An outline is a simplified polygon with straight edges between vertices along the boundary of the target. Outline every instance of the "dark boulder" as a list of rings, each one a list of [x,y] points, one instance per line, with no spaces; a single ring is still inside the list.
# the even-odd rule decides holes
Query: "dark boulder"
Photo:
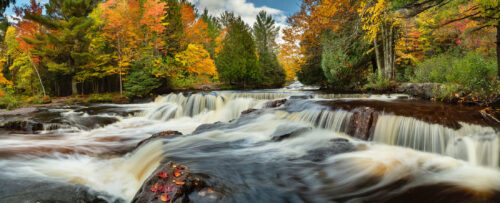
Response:
[[[276,108],[281,106],[287,102],[287,99],[282,99],[280,100],[276,100],[267,102],[265,105],[266,108]]]
[[[191,172],[187,167],[172,162],[168,162],[162,164],[143,184],[131,202],[133,203],[176,202],[189,202],[189,194],[202,191],[206,185],[202,180]]]
[[[281,140],[292,138],[297,136],[301,134],[311,130],[313,128],[307,127],[294,125],[290,125],[286,124],[284,125],[280,125],[271,136],[271,139],[274,141],[283,141]]]
[[[43,124],[42,124],[38,122],[26,119],[16,119],[14,120],[10,120],[6,121],[1,124],[0,123],[0,128],[3,128],[7,130],[13,130],[29,132],[31,133],[32,132],[43,130]]]
[[[436,90],[440,88],[440,84],[436,83],[402,83],[397,86],[396,91],[396,92],[401,93],[410,94],[408,95],[416,96],[421,98],[430,99],[435,97],[435,90]]]
[[[348,134],[359,139],[366,140],[370,140],[373,135],[375,128],[378,116],[378,112],[373,109],[374,108],[366,107],[361,107],[353,110],[353,115],[350,122],[347,133]]]
[[[5,203],[37,203],[35,202],[44,203],[82,202],[89,203],[125,203],[123,199],[109,195],[109,194],[97,191],[85,186],[53,181],[44,180],[26,179],[0,176],[0,202]]]
[[[180,132],[176,131],[163,131],[165,132],[161,132],[153,134],[152,136],[138,143],[136,148],[144,144],[156,139],[161,138],[173,138],[178,137],[184,135]]]

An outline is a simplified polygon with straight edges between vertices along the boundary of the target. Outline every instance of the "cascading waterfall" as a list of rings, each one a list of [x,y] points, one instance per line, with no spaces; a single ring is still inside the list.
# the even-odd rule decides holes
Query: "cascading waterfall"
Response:
[[[282,118],[285,118],[292,121],[299,122],[304,122],[310,124],[315,127],[321,128],[330,129],[335,132],[346,132],[353,114],[350,112],[342,110],[333,111],[325,110],[307,110],[305,111],[289,113],[284,112],[280,112]]]
[[[451,156],[460,159],[466,160],[477,165],[483,165],[495,167],[499,167],[499,156],[500,150],[499,146],[500,142],[499,137],[493,128],[474,125],[460,122],[461,128],[456,130],[437,124],[431,124],[409,117],[389,115],[380,115],[378,118],[373,139],[376,142],[407,147],[418,150],[428,152]]]

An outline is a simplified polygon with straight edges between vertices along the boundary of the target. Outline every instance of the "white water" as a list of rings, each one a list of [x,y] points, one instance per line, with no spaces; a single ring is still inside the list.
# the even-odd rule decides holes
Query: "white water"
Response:
[[[65,154],[50,152],[45,152],[46,157],[38,157],[21,155],[6,159],[0,159],[0,168],[6,169],[1,173],[15,177],[32,177],[53,179],[86,185],[94,189],[107,192],[117,197],[130,201],[144,180],[158,165],[161,159],[176,156],[187,158],[200,158],[217,161],[217,157],[232,155],[246,161],[252,160],[256,163],[278,163],[283,160],[305,156],[311,150],[331,147],[331,140],[337,138],[347,139],[354,145],[357,151],[331,156],[321,162],[320,173],[309,168],[303,168],[289,173],[300,173],[305,182],[311,181],[312,190],[325,196],[335,194],[337,198],[356,196],[353,201],[362,194],[382,195],[374,192],[403,178],[410,178],[410,182],[392,193],[402,193],[409,188],[436,183],[445,183],[455,185],[480,194],[488,194],[492,191],[500,191],[499,150],[499,138],[493,129],[461,123],[463,127],[458,131],[434,124],[430,124],[411,118],[386,115],[380,116],[375,131],[374,141],[382,144],[353,140],[343,133],[349,124],[352,113],[345,111],[331,111],[314,109],[290,113],[281,110],[275,111],[270,110],[255,119],[234,128],[214,130],[197,135],[176,138],[166,143],[159,141],[152,142],[133,152],[121,157],[99,156],[110,148],[120,148],[124,146],[131,146],[157,132],[169,130],[176,130],[188,134],[194,131],[201,124],[220,121],[225,122],[238,118],[242,111],[252,108],[262,108],[266,100],[284,98],[290,94],[254,93],[219,93],[206,95],[196,94],[188,97],[181,94],[173,94],[157,98],[154,103],[133,105],[115,105],[127,108],[140,109],[142,112],[130,117],[120,117],[118,122],[104,127],[91,130],[75,130],[55,139],[33,140],[28,136],[12,137],[0,140],[2,150],[26,149],[39,147],[54,148],[66,148],[81,152]],[[278,142],[271,142],[271,135],[282,125],[297,126],[309,126],[315,129],[298,137]],[[238,142],[237,148],[228,148],[221,151],[206,151],[201,149],[215,144]],[[378,183],[370,186],[359,186],[373,177],[379,177]],[[383,144],[397,145],[430,152],[426,153],[396,146],[388,146]],[[44,134],[61,133],[58,129],[54,131],[46,130]],[[317,184],[321,179],[329,178],[329,182]],[[286,169],[287,164],[277,165]]]

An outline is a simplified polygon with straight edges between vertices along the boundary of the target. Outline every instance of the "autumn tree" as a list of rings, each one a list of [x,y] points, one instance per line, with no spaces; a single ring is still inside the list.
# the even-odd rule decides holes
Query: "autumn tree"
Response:
[[[281,87],[285,82],[286,76],[282,66],[279,63],[278,59],[276,55],[277,46],[276,39],[278,36],[280,28],[275,25],[275,21],[272,16],[267,14],[265,11],[261,11],[257,16],[256,22],[253,27],[253,33],[256,43],[257,51],[259,62],[259,66],[261,70],[263,78],[262,81],[262,85],[269,87]]]
[[[114,58],[117,65],[115,72],[119,76],[120,94],[123,94],[123,83],[122,76],[126,74],[135,56],[139,41],[139,26],[138,19],[140,19],[140,9],[138,0],[129,0],[125,1],[121,0],[109,0],[101,5],[103,8],[101,17],[105,22],[102,29],[106,37],[113,42],[112,45],[115,50]]]
[[[214,16],[209,15],[207,10],[206,8],[202,14],[201,14],[200,18],[207,26],[206,31],[206,35],[207,39],[206,39],[204,44],[205,48],[209,53],[211,58],[214,59],[216,53],[216,49],[219,45],[218,37],[219,39],[222,33],[222,26],[218,18]]]
[[[202,45],[194,44],[189,44],[186,50],[177,54],[174,59],[181,65],[183,74],[193,75],[205,80],[206,82],[210,78],[217,76],[217,74],[214,62],[210,57],[209,53],[204,49]]]

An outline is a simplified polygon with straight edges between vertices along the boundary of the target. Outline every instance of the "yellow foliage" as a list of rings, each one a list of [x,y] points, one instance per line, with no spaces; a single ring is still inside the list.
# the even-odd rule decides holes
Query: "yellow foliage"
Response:
[[[190,75],[205,76],[217,76],[216,68],[214,62],[211,58],[209,54],[201,45],[195,44],[189,44],[186,50],[177,54],[175,57],[176,62],[182,65],[182,70],[186,73]]]

